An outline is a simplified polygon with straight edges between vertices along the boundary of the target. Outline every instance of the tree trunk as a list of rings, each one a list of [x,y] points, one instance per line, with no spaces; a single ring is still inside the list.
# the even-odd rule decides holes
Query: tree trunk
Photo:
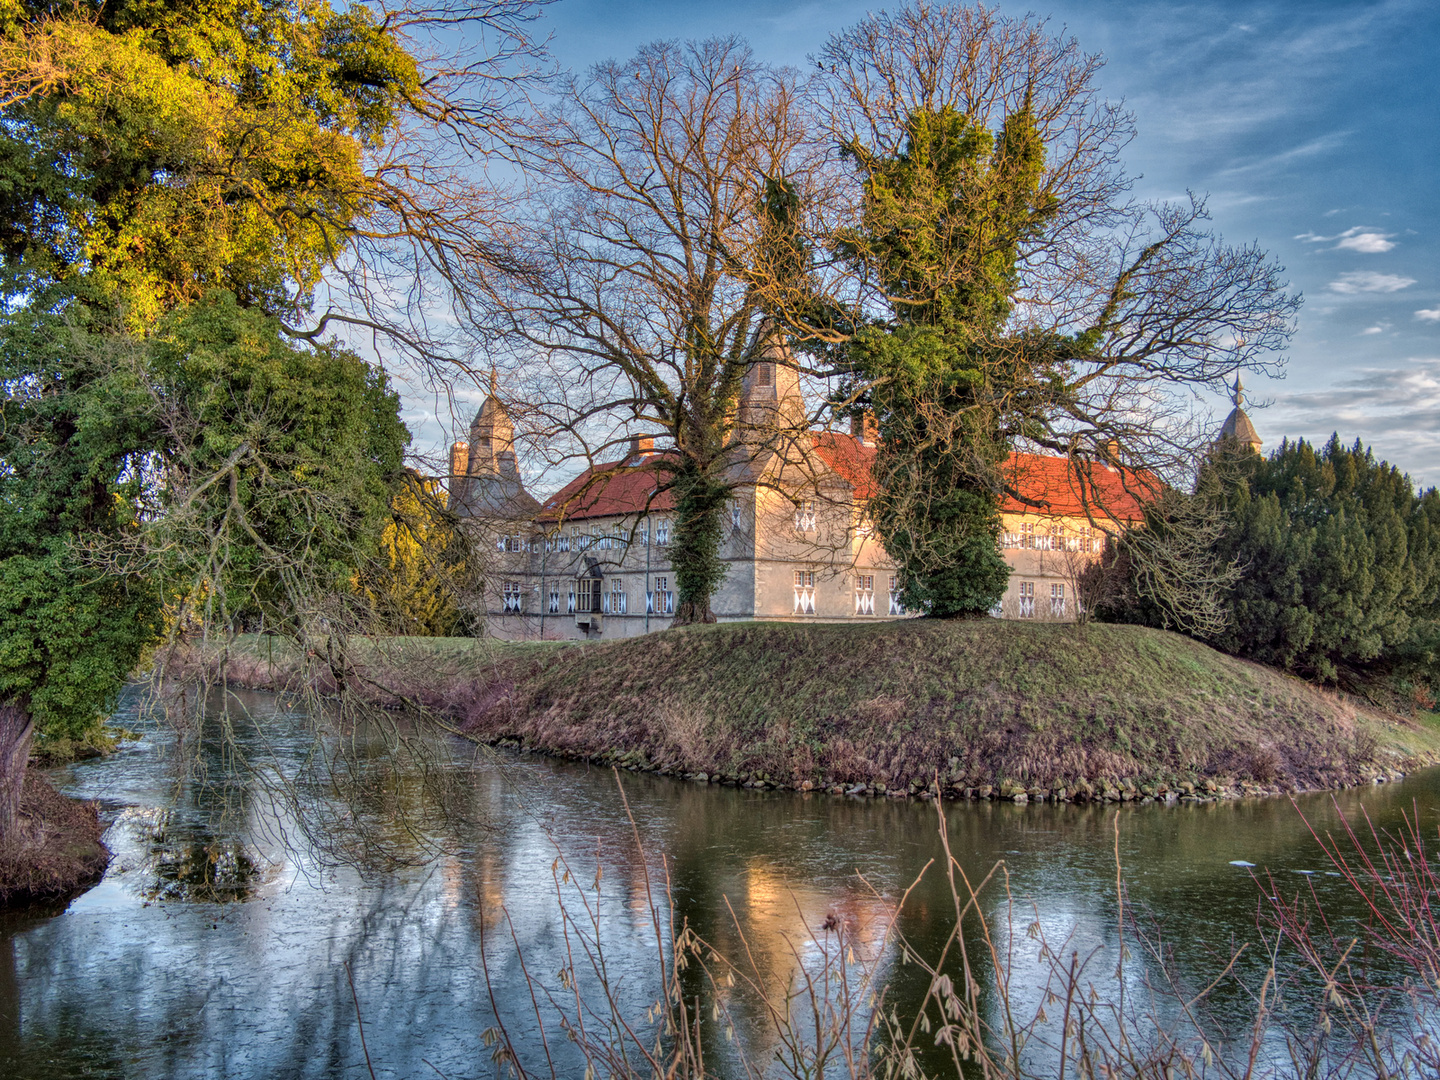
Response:
[[[0,704],[0,846],[8,845],[17,834],[21,797],[34,728],[33,718],[27,706],[13,701]]]
[[[692,464],[674,480],[677,499],[676,527],[671,550],[671,564],[675,573],[678,592],[676,614],[670,625],[677,626],[717,622],[709,601],[725,577],[726,567],[718,555],[723,533],[723,512],[731,487],[722,480],[707,474],[703,467]]]
[[[676,614],[672,621],[671,626],[678,626],[700,624],[712,624],[717,622],[717,618],[710,606],[707,597],[704,601],[681,603],[677,606]]]

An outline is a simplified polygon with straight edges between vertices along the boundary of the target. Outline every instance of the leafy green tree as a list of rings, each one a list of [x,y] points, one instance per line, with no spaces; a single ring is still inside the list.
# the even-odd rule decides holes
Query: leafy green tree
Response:
[[[164,312],[219,286],[277,314],[303,306],[325,270],[348,245],[357,218],[380,193],[362,158],[390,132],[418,81],[416,65],[399,41],[363,6],[337,11],[322,3],[297,8],[274,0],[223,0],[208,5],[132,3],[33,9],[11,4],[0,35],[0,92],[6,121],[0,131],[0,244],[14,291],[85,278],[87,292],[120,310],[130,330],[142,331]]]
[[[865,179],[862,229],[842,242],[853,259],[876,267],[893,316],[888,326],[863,329],[849,345],[856,376],[868,389],[860,401],[874,409],[881,439],[876,466],[881,491],[871,511],[888,553],[898,563],[905,605],[941,618],[986,613],[1002,596],[1009,574],[999,548],[1000,466],[1008,454],[1007,431],[1012,425],[998,391],[1001,379],[1044,378],[1043,363],[1020,369],[1007,361],[1018,351],[1005,337],[1020,243],[1041,229],[1055,202],[1039,190],[1045,152],[1028,107],[1009,117],[996,136],[949,108],[911,113],[901,153],[878,159],[856,141],[846,147]],[[1007,385],[1011,410],[1024,399]]]
[[[403,33],[471,17],[462,12],[381,21],[367,8],[250,0],[155,5],[122,1],[105,7],[0,5],[0,388],[0,843],[12,837],[28,749],[36,727],[59,733],[90,725],[109,707],[139,657],[160,631],[165,603],[179,599],[185,617],[262,615],[298,633],[330,621],[386,511],[406,439],[384,379],[352,354],[329,345],[297,346],[283,337],[279,316],[304,315],[324,274],[338,271],[366,239],[416,237],[439,266],[452,259],[456,240],[435,224],[447,205],[463,218],[464,208],[404,180],[409,159],[394,140],[407,123],[444,105],[438,89],[457,85],[455,71],[420,74]],[[445,130],[479,129],[460,109]],[[432,154],[428,177],[444,171]]]
[[[1434,489],[1417,490],[1410,478],[1357,443],[1347,448],[1334,436],[1320,451],[1305,441],[1286,442],[1267,458],[1247,453],[1222,464],[1218,497],[1230,524],[1217,546],[1221,558],[1235,560],[1244,574],[1227,595],[1232,615],[1229,628],[1215,638],[1215,644],[1228,651],[1312,677],[1334,681],[1344,670],[1417,657],[1425,651],[1440,616],[1440,497]]]
[[[447,511],[445,485],[411,472],[391,500],[390,517],[381,534],[378,553],[362,568],[357,584],[377,619],[376,629],[395,634],[425,636],[448,636],[467,632],[461,601],[476,588],[475,559],[464,534]]]
[[[99,340],[52,319],[22,310],[8,318],[0,339],[0,378],[7,391],[0,408],[0,616],[0,843],[7,842],[15,824],[32,737],[37,726],[56,736],[80,737],[108,707],[161,625],[161,596],[151,576],[134,569],[105,574],[85,562],[77,543],[131,533],[138,527],[134,509],[140,492],[140,464],[155,437],[148,397]]]
[[[836,349],[849,373],[837,410],[874,408],[883,442],[876,463],[881,496],[871,511],[888,551],[900,566],[907,605],[948,617],[986,611],[1004,588],[1005,570],[997,545],[1001,494],[1046,509],[999,467],[1016,446],[1068,457],[1080,496],[1099,520],[1110,516],[1089,476],[1119,466],[1132,489],[1191,461],[1196,448],[1181,424],[1186,384],[1212,385],[1240,367],[1266,366],[1288,339],[1298,301],[1287,295],[1277,268],[1255,247],[1230,248],[1202,229],[1203,203],[1142,205],[1130,199],[1119,153],[1134,131],[1128,113],[1100,97],[1094,78],[1103,62],[1031,18],[1008,18],[990,7],[912,3],[872,15],[830,39],[817,57],[824,127],[854,169],[861,188],[857,214],[834,232],[835,248],[873,289],[864,306],[872,321],[854,326]]]
[[[322,622],[343,627],[354,574],[376,551],[402,471],[409,434],[398,417],[399,400],[382,373],[348,351],[332,345],[302,348],[283,337],[277,320],[240,306],[229,293],[215,293],[163,319],[148,343],[145,372],[165,434],[158,447],[161,505],[141,538],[173,590],[192,612],[199,603],[212,623],[255,623],[299,637],[314,634]]]

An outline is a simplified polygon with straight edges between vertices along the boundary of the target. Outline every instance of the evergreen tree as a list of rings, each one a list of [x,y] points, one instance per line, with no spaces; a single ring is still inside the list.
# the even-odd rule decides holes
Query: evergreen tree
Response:
[[[1230,523],[1217,549],[1221,558],[1235,560],[1244,574],[1228,594],[1232,625],[1214,640],[1224,650],[1313,677],[1334,681],[1342,670],[1404,659],[1424,659],[1440,616],[1440,496],[1433,488],[1421,491],[1397,468],[1379,460],[1358,442],[1347,448],[1334,436],[1319,452],[1305,441],[1287,442],[1267,458],[1248,453],[1220,464],[1219,498]]]
[[[304,310],[325,269],[341,255],[375,194],[364,157],[394,130],[417,88],[416,64],[394,35],[365,9],[224,0],[208,5],[5,6],[0,18],[0,387],[0,843],[11,837],[34,730],[68,734],[98,722],[162,624],[163,604],[177,596],[234,614],[225,598],[237,596],[303,621],[294,600],[306,587],[350,580],[344,568],[386,499],[406,438],[384,380],[346,351],[283,340],[278,315]]]
[[[1046,378],[1046,361],[1035,362],[1035,344],[1005,335],[1020,244],[1042,227],[1054,203],[1039,191],[1045,152],[1028,107],[1008,117],[994,136],[951,108],[911,113],[904,150],[891,158],[876,158],[855,142],[845,148],[856,160],[864,180],[865,210],[862,231],[845,239],[844,247],[855,261],[877,267],[892,313],[890,324],[858,332],[849,347],[855,373],[868,388],[857,404],[873,408],[882,440],[875,467],[881,491],[871,513],[888,554],[897,562],[905,606],[941,617],[985,614],[1001,597],[1010,573],[999,550],[1001,472],[1025,397],[1016,381]]]

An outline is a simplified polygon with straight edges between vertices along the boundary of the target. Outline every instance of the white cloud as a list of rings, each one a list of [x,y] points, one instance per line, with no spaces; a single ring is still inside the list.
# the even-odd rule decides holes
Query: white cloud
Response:
[[[1364,226],[1354,226],[1338,234],[1326,236],[1310,232],[1298,235],[1294,238],[1306,243],[1334,243],[1332,250],[1347,250],[1367,254],[1380,254],[1392,250],[1397,244],[1391,239],[1395,233],[1385,233],[1373,228]]]
[[[1359,336],[1375,335],[1383,333],[1383,327],[1376,325],[1367,328],[1361,331]]]
[[[1385,253],[1397,246],[1389,237],[1394,234],[1387,234],[1371,231],[1360,231],[1341,237],[1336,245],[1337,249],[1351,250],[1362,253]]]
[[[1440,322],[1440,308],[1435,309],[1423,309],[1415,311],[1415,317],[1421,321]]]
[[[1352,295],[1362,293],[1392,293],[1403,289],[1415,283],[1415,279],[1392,274],[1386,274],[1370,271],[1345,272],[1327,286],[1331,291],[1346,295]]]

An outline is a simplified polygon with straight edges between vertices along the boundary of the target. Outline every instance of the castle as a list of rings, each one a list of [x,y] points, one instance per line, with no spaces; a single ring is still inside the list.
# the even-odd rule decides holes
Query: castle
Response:
[[[634,636],[667,627],[676,612],[676,585],[669,554],[675,514],[674,496],[662,488],[664,453],[648,438],[632,438],[627,455],[586,469],[542,504],[525,491],[515,457],[513,425],[492,384],[491,391],[470,429],[469,440],[451,448],[450,504],[495,546],[493,571],[484,602],[488,633],[507,639],[560,639]],[[733,486],[720,551],[727,572],[711,606],[720,622],[753,619],[850,623],[904,618],[894,565],[862,513],[873,488],[874,435],[865,422],[853,423],[850,433],[806,430],[798,375],[776,354],[754,365],[743,382],[727,476]],[[1098,464],[1081,467],[1065,458],[1012,452],[1005,465],[1007,485],[1021,496],[1001,503],[1003,553],[1012,575],[994,614],[1004,618],[1070,620],[1076,616],[1076,576],[1104,547],[1106,531],[1139,520],[1150,479]],[[1237,379],[1234,409],[1222,435],[1259,449],[1259,438],[1245,413]],[[744,432],[780,428],[798,433],[795,437],[747,442]]]

